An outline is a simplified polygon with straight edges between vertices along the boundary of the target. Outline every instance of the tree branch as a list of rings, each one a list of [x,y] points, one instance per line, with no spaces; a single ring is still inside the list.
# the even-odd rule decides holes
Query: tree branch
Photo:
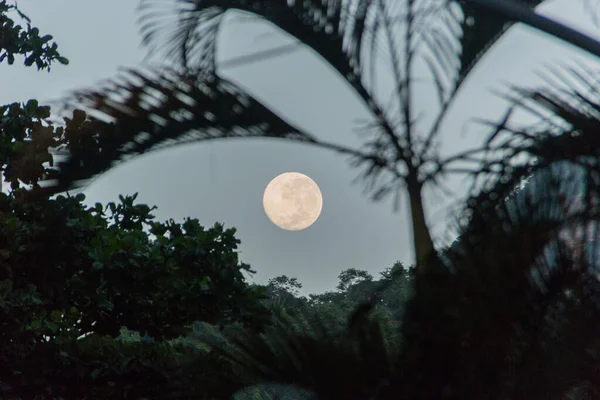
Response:
[[[522,23],[536,29],[562,40],[590,53],[596,57],[600,57],[600,42],[576,30],[551,19],[540,15],[530,8],[517,0],[462,0],[458,3],[467,3],[475,7],[481,8],[496,14],[500,14],[512,21]]]

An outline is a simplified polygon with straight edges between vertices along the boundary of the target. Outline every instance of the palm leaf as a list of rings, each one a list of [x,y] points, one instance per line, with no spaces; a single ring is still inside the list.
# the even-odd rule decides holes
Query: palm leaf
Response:
[[[381,0],[317,0],[287,2],[276,0],[259,1],[147,0],[141,3],[141,28],[145,43],[153,49],[166,49],[166,55],[172,57],[185,66],[199,66],[216,71],[215,43],[222,18],[229,11],[240,11],[272,24],[318,54],[349,83],[370,111],[386,140],[382,142],[393,154],[389,158],[396,162],[403,160],[409,164],[413,163],[409,152],[416,154],[418,141],[411,138],[409,103],[410,99],[404,95],[409,92],[413,55],[421,56],[428,67],[438,90],[442,110],[421,149],[423,159],[427,155],[438,128],[458,89],[474,66],[510,25],[512,21],[480,8],[471,6],[469,2],[458,2],[430,0],[402,2],[385,2]],[[405,132],[399,132],[394,113],[395,108],[383,107],[372,92],[375,85],[373,72],[368,85],[365,73],[368,67],[373,71],[377,52],[386,49],[396,83],[398,96],[395,100],[405,111]],[[525,3],[532,8],[539,5],[542,0],[529,0]],[[378,198],[392,190],[388,189],[378,193]],[[406,62],[400,65],[400,53]],[[404,39],[404,49],[399,48]]]
[[[87,179],[105,171],[117,163],[136,155],[185,143],[224,138],[277,138],[329,148],[354,157],[360,163],[371,163],[376,173],[382,171],[386,166],[384,161],[377,156],[319,140],[286,122],[237,85],[210,73],[194,72],[181,73],[173,69],[153,74],[128,71],[122,76],[122,82],[110,81],[100,91],[78,92],[66,103],[66,107],[90,109],[101,117],[85,121],[85,115],[78,110],[68,122],[64,134],[70,144],[64,151],[68,156],[65,161],[59,162],[60,178],[49,189],[58,192],[77,186]],[[73,136],[82,130],[69,130],[69,122],[78,128],[89,125],[80,136]]]
[[[476,197],[467,209],[471,216],[456,244],[445,252],[443,259],[448,269],[445,274],[421,276],[416,280],[415,296],[408,306],[403,323],[404,350],[397,366],[405,379],[396,390],[414,399],[439,398],[479,399],[484,398],[512,398],[527,386],[534,399],[549,398],[549,388],[565,392],[580,378],[588,378],[592,371],[589,357],[574,357],[569,363],[582,362],[588,369],[571,377],[544,387],[528,384],[528,377],[533,376],[540,354],[551,354],[553,349],[546,346],[539,348],[536,343],[548,340],[548,315],[553,308],[565,301],[566,290],[577,291],[581,282],[593,283],[598,265],[591,252],[581,265],[575,266],[573,248],[565,244],[561,234],[564,230],[582,223],[598,222],[600,210],[597,204],[579,212],[568,212],[560,201],[559,195],[574,189],[572,176],[566,174],[569,169],[541,168],[534,173],[526,187],[510,197],[511,191],[521,180],[517,171],[512,184],[501,182]],[[574,320],[564,332],[574,335],[583,322]],[[558,370],[541,367],[540,376],[546,379]],[[597,317],[599,308],[583,303],[581,307]],[[558,353],[559,343],[567,350],[572,343],[559,341],[552,345]],[[578,348],[583,351],[592,340],[588,337]],[[591,298],[588,284],[586,296],[579,297],[581,302]]]
[[[198,0],[147,0],[141,3],[143,40],[154,50],[165,50],[167,56],[174,57],[184,67],[202,71],[202,79],[223,80],[217,72],[215,50],[217,35],[223,18],[228,10],[239,11],[272,24],[295,38],[320,56],[349,83],[371,112],[375,120],[367,131],[377,137],[366,144],[371,153],[359,153],[328,144],[322,146],[354,155],[357,165],[368,165],[362,177],[371,181],[367,189],[376,201],[392,193],[396,193],[409,173],[424,182],[436,177],[417,172],[423,164],[438,158],[429,152],[443,118],[464,78],[493,42],[508,25],[500,18],[463,3],[439,2],[431,0],[385,3],[381,0],[341,0],[289,2],[276,0],[260,1],[233,0],[225,2]],[[82,158],[65,153],[69,159],[62,165],[66,175],[73,169],[75,176],[65,177],[59,186],[61,191],[68,187],[67,182],[91,177],[109,168],[127,152],[131,155],[140,154],[168,142],[185,143],[183,128],[191,125],[179,124],[172,134],[164,131],[162,136],[149,129],[137,131],[151,136],[144,145],[133,142],[140,139],[127,133],[113,133],[121,147],[106,152],[96,161],[91,161],[89,152],[87,164],[97,164],[89,168],[82,166]],[[442,110],[424,141],[412,137],[413,118],[410,105],[411,59],[420,54],[430,68],[439,93]],[[402,116],[393,114],[396,108],[382,107],[372,92],[374,83],[366,84],[365,71],[369,63],[373,71],[376,50],[381,48],[381,38],[387,39],[387,47],[396,83],[397,100]],[[128,89],[142,91],[152,86],[148,77],[144,77],[145,88],[127,83],[123,86],[81,95],[88,98],[87,104],[93,109],[99,103],[104,109],[96,109],[96,115],[103,115],[123,126],[119,118],[129,118],[128,124],[132,124],[132,119],[118,110],[121,99],[101,99],[117,90],[133,104],[138,98],[135,93],[125,93]],[[165,84],[172,86],[176,83],[161,76],[157,84],[166,96],[180,89],[165,89]],[[169,113],[170,102],[162,101],[163,110],[155,108],[151,111],[157,115]],[[400,66],[401,52],[397,36],[404,36],[404,69]],[[398,117],[404,123],[404,130],[399,129]],[[433,173],[443,172],[441,164]],[[239,93],[249,96],[243,89],[237,88]],[[425,45],[417,52],[419,42]],[[392,174],[381,174],[385,169]],[[540,1],[531,1],[531,7]],[[285,137],[274,132],[275,137]]]
[[[466,76],[475,65],[483,56],[497,41],[515,22],[501,16],[497,13],[475,6],[468,1],[464,1],[460,5],[464,16],[461,22],[462,28],[462,51],[460,57],[461,70],[458,76]],[[532,9],[543,3],[545,0],[525,0],[520,3]]]
[[[338,0],[290,2],[276,0],[256,1],[233,0],[224,2],[220,1],[191,0],[173,1],[150,0],[141,3],[142,15],[140,19],[145,43],[168,49],[168,54],[177,56],[177,60],[185,67],[190,67],[190,59],[195,57],[202,61],[200,65],[215,70],[215,47],[216,33],[211,27],[217,28],[217,19],[221,19],[228,10],[235,10],[251,14],[274,25],[311,48],[342,76],[348,82],[377,118],[387,135],[395,139],[394,129],[383,117],[383,110],[373,101],[373,97],[363,83],[361,75],[363,60],[362,53],[369,26],[368,21],[374,14],[376,2],[372,0],[353,0],[347,3]],[[160,12],[168,7],[172,7],[174,3],[186,11],[177,14]],[[172,34],[161,35],[164,26],[168,26]],[[197,40],[199,32],[211,31],[208,35],[202,35],[202,41]],[[177,23],[163,22],[170,17],[175,19]],[[207,59],[213,63],[209,67],[206,63]],[[192,64],[195,69],[199,64]]]
[[[515,21],[508,16],[490,10],[477,2],[467,1],[426,0],[401,2],[386,2],[382,0],[314,0],[289,2],[276,0],[257,1],[234,0],[222,2],[202,0],[144,0],[141,5],[141,28],[145,43],[153,49],[164,49],[184,66],[197,66],[216,71],[215,43],[222,18],[229,11],[236,11],[271,24],[296,39],[298,43],[310,48],[321,57],[348,82],[371,112],[377,126],[375,131],[377,147],[386,149],[386,157],[390,163],[403,163],[411,170],[418,169],[424,164],[437,158],[432,147],[442,122],[459,89],[471,70],[497,40]],[[441,110],[424,140],[415,140],[412,133],[413,120],[410,101],[413,61],[418,56],[423,60],[437,89]],[[399,107],[384,107],[374,94],[376,52],[386,50],[395,81],[395,101]],[[374,192],[373,198],[378,200],[397,190],[399,185],[387,182],[367,189]],[[531,10],[543,0],[528,0],[518,5]],[[370,65],[371,77],[369,84],[365,73]],[[426,174],[419,177],[424,181],[435,179]],[[433,174],[443,171],[441,165]]]
[[[429,37],[432,52],[440,57],[438,61],[456,60],[454,68],[441,68],[448,74],[457,73],[457,77],[465,77],[471,69],[513,22],[489,11],[472,5],[468,1],[460,2],[425,0],[412,3],[413,10],[407,10],[401,2],[395,2],[383,14],[380,0],[340,0],[289,2],[276,0],[258,1],[247,1],[237,0],[222,2],[199,0],[144,0],[140,6],[142,13],[140,20],[144,43],[154,50],[161,49],[184,65],[197,64],[189,60],[198,56],[202,64],[209,59],[215,69],[214,43],[218,24],[227,11],[236,10],[252,14],[273,24],[315,51],[343,76],[367,102],[371,97],[362,85],[362,74],[367,60],[364,49],[374,51],[377,46],[369,40],[375,37],[379,28],[386,26],[399,36],[401,23],[410,24],[406,12],[411,12],[415,23],[420,26],[414,30]],[[522,3],[534,9],[544,0],[528,0]],[[394,13],[392,8],[402,8],[405,14]]]
[[[312,393],[319,399],[355,399],[374,398],[390,380],[393,375],[390,360],[390,356],[384,346],[384,339],[377,323],[370,318],[359,318],[362,322],[354,326],[356,329],[339,335],[330,323],[305,309],[302,320],[289,319],[277,324],[265,334],[260,334],[250,331],[232,340],[225,346],[218,343],[209,343],[215,352],[232,361],[235,366],[237,374],[243,382],[293,385]],[[372,309],[364,310],[366,316]]]
[[[470,199],[464,213],[467,217],[459,240],[444,256],[449,273],[417,280],[417,294],[407,315],[405,339],[411,351],[403,357],[404,363],[417,370],[435,364],[435,357],[444,352],[444,358],[453,360],[448,364],[439,365],[420,381],[422,385],[433,376],[439,379],[433,386],[441,387],[453,393],[473,392],[475,398],[488,398],[493,393],[527,393],[526,398],[556,398],[583,381],[597,383],[594,374],[597,359],[588,355],[599,326],[594,322],[598,315],[598,256],[600,204],[600,176],[597,129],[599,122],[597,89],[582,70],[570,68],[565,72],[556,72],[551,75],[564,84],[551,89],[517,90],[519,104],[541,117],[539,123],[522,129],[510,128],[505,120],[494,128],[496,133],[489,144],[500,143],[496,149],[505,151],[487,163],[488,178],[484,179],[478,194]],[[548,322],[549,315],[566,304],[571,311],[563,313],[562,323]],[[426,349],[418,356],[420,368],[410,362],[409,353]],[[564,233],[584,227],[586,234],[571,235],[571,240],[565,240]],[[561,365],[571,369],[555,380]],[[444,339],[435,333],[444,330]],[[430,399],[440,395],[429,392]],[[575,246],[583,239],[583,248]],[[452,374],[461,365],[460,374]],[[525,187],[518,189],[527,178]],[[410,377],[418,382],[419,376]],[[567,77],[573,81],[565,83]]]

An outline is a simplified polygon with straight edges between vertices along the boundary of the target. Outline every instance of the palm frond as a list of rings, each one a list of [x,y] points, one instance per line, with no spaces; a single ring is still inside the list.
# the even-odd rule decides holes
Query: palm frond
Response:
[[[381,107],[377,105],[368,89],[364,86],[361,74],[364,61],[362,55],[369,28],[369,21],[375,17],[377,2],[373,0],[353,0],[346,2],[338,0],[318,1],[280,1],[276,0],[258,1],[233,0],[229,1],[182,0],[174,2],[185,11],[177,12],[175,24],[164,19],[173,17],[173,13],[163,13],[159,11],[173,6],[173,1],[149,0],[142,2],[141,11],[142,32],[146,43],[168,49],[168,54],[175,55],[183,66],[190,66],[190,60],[195,57],[202,61],[204,66],[212,70],[216,69],[216,59],[214,55],[216,34],[211,28],[217,28],[216,20],[230,10],[248,13],[274,25],[312,49],[343,77],[353,88],[371,111],[390,138],[395,138],[394,129],[384,117]],[[210,34],[202,36],[202,42],[193,39],[197,33],[210,29]],[[170,35],[160,35],[163,26],[169,26]],[[205,60],[209,60],[214,64],[206,66]],[[191,64],[195,69],[198,64]]]
[[[463,12],[464,16],[461,22],[463,32],[462,36],[461,69],[459,76],[466,76],[476,64],[498,40],[515,22],[501,16],[488,10],[473,6],[469,1],[464,1],[459,4]],[[526,0],[520,2],[524,5],[532,9],[542,4],[545,0]]]
[[[506,18],[510,21],[519,22],[538,30],[588,52],[596,57],[600,57],[600,42],[576,29],[574,29],[550,18],[544,16],[537,13],[525,4],[518,0],[504,1],[506,0],[465,0],[470,4],[484,10],[491,12],[496,15]]]
[[[215,352],[232,361],[241,380],[245,382],[293,385],[312,393],[319,399],[353,399],[376,398],[386,384],[390,382],[393,375],[391,356],[385,348],[382,333],[377,323],[369,317],[362,319],[356,331],[339,333],[329,323],[306,309],[302,314],[302,319],[289,319],[277,324],[265,334],[257,334],[250,331],[232,340],[226,346],[216,343],[209,343]],[[371,310],[365,310],[366,315]]]
[[[120,81],[109,81],[102,90],[78,92],[64,104],[68,108],[77,108],[89,111],[91,116],[99,115],[90,121],[85,121],[85,114],[75,113],[73,119],[68,120],[64,134],[70,144],[63,152],[67,157],[65,161],[59,162],[60,178],[48,188],[57,192],[76,187],[84,181],[109,169],[116,163],[124,161],[133,156],[179,144],[224,138],[277,138],[324,147],[352,156],[360,163],[375,165],[375,175],[387,167],[386,162],[377,155],[364,154],[357,150],[318,140],[312,136],[289,124],[238,86],[211,73],[199,72],[179,72],[171,70],[145,74],[133,70],[125,72]]]
[[[516,21],[510,20],[502,15],[474,5],[469,1],[451,1],[439,2],[431,0],[433,10],[427,29],[423,29],[422,40],[426,45],[420,48],[419,53],[430,73],[436,88],[440,110],[426,136],[420,155],[420,162],[424,163],[428,159],[435,158],[431,152],[433,144],[447,113],[457,96],[459,90],[474,67],[497,41],[512,25]],[[545,0],[526,0],[523,4],[533,9]]]
[[[483,183],[489,187],[495,186],[499,182],[503,182],[507,185],[515,184],[515,173],[533,174],[536,170],[549,168],[554,165],[567,162],[579,166],[589,172],[598,172],[600,136],[596,133],[600,117],[600,87],[595,73],[582,66],[566,66],[560,69],[551,69],[542,75],[548,85],[539,89],[512,88],[505,98],[514,101],[513,109],[525,111],[535,118],[535,122],[526,126],[512,126],[505,117],[500,124],[490,123],[494,128],[494,132],[490,137],[486,145],[491,151],[483,169],[486,174],[491,172],[492,179]],[[523,179],[526,175],[517,178]]]
[[[518,95],[515,106],[523,108],[539,117],[539,121],[524,128],[511,128],[505,119],[496,127],[488,145],[495,144],[497,154],[488,160],[478,194],[470,199],[464,212],[466,223],[463,227],[460,243],[467,257],[480,263],[488,269],[493,265],[512,265],[517,274],[532,273],[539,277],[549,276],[550,271],[534,272],[529,271],[544,254],[545,248],[553,243],[564,241],[564,231],[571,229],[586,233],[589,237],[579,234],[576,240],[598,241],[597,228],[590,234],[588,228],[596,226],[600,211],[600,137],[597,132],[600,121],[598,88],[590,78],[594,75],[582,68],[569,67],[551,72],[547,77],[553,87],[534,90],[512,89]],[[588,247],[585,263],[594,270],[600,266],[599,253]],[[514,283],[518,279],[503,267],[502,274]],[[496,254],[492,257],[486,256],[488,246]],[[536,284],[545,285],[539,279]]]
[[[138,9],[142,16],[139,20],[143,37],[141,42],[149,46],[149,55],[160,53],[169,59],[173,59],[185,66],[194,65],[199,69],[210,71],[215,69],[216,53],[215,43],[221,22],[223,18],[223,10],[215,3],[211,5],[202,13],[197,13],[196,1],[178,1],[150,0],[139,3]],[[168,39],[161,43],[164,38]]]
[[[410,152],[416,153],[417,142],[411,138],[409,102],[413,55],[421,57],[429,68],[438,93],[442,110],[422,147],[421,158],[426,158],[431,144],[444,116],[460,86],[473,67],[511,24],[510,20],[465,2],[430,0],[402,2],[388,2],[381,0],[337,0],[281,1],[277,0],[255,1],[233,0],[229,1],[183,0],[146,0],[141,3],[142,14],[140,20],[144,43],[155,49],[163,49],[183,65],[216,70],[215,43],[222,18],[229,11],[239,11],[274,25],[317,53],[350,84],[368,108],[379,125],[389,147],[395,149],[395,160],[410,162]],[[377,101],[374,92],[376,55],[379,50],[384,50],[392,67],[397,94],[395,101],[405,111],[406,137],[402,137],[394,120],[395,108],[385,107]],[[524,3],[532,8],[542,3],[542,0],[529,0]],[[372,77],[367,85],[367,69]],[[404,39],[404,49],[399,47]]]
[[[222,82],[217,71],[215,50],[219,29],[227,11],[238,11],[270,23],[295,38],[320,56],[349,83],[370,111],[375,121],[370,131],[376,138],[367,144],[370,154],[345,151],[338,146],[322,145],[354,155],[358,165],[367,165],[367,171],[361,178],[367,177],[371,184],[367,187],[376,201],[398,191],[409,171],[423,181],[430,179],[415,172],[423,163],[437,159],[430,151],[439,126],[461,83],[474,65],[507,25],[499,22],[498,18],[462,3],[429,0],[387,3],[382,0],[340,0],[289,2],[276,0],[258,1],[233,0],[224,2],[200,0],[145,0],[140,4],[143,41],[155,50],[163,50],[190,71],[202,71],[199,85],[206,85],[209,78]],[[429,67],[439,92],[441,111],[425,141],[412,138],[413,119],[410,104],[411,60],[417,55],[422,56]],[[92,108],[102,105],[94,110],[100,118],[108,117],[123,128],[132,121],[131,116],[119,109],[123,95],[134,103],[144,90],[152,87],[149,76],[144,76],[144,88],[127,82],[120,87],[116,84],[102,92],[88,93],[86,104]],[[130,155],[141,154],[162,141],[162,146],[168,142],[185,143],[184,127],[192,129],[190,124],[180,124],[170,141],[168,133],[161,137],[148,130],[140,130],[153,137],[144,144],[127,141],[132,136],[127,133],[113,133],[121,147],[110,154],[104,150],[102,165],[78,169],[77,175],[67,179],[84,179],[109,168],[112,162],[119,161],[124,148]],[[395,80],[396,101],[400,107],[381,107],[373,92],[374,82],[367,86],[365,72],[369,65],[374,72],[375,53],[382,39],[386,40]],[[176,85],[173,73],[167,72],[155,83],[165,95],[174,94],[176,89],[166,89],[165,85]],[[162,99],[162,110],[154,106],[155,117],[169,112],[170,101]],[[62,163],[65,171],[81,163],[81,156]],[[404,56],[397,36],[404,36]],[[385,180],[384,170],[392,172]],[[189,81],[191,74],[179,78]],[[130,118],[128,122],[121,123],[120,118]],[[530,6],[538,5],[540,1],[534,0]],[[317,140],[312,137],[307,142],[313,143]],[[141,93],[126,93],[130,89]],[[250,95],[238,87],[240,93]],[[417,49],[420,42],[427,44]]]
[[[411,398],[422,399],[443,397],[469,399],[494,398],[513,398],[524,387],[540,352],[537,343],[548,339],[548,329],[554,334],[557,328],[546,320],[551,310],[565,301],[568,291],[575,292],[582,281],[594,284],[598,263],[589,247],[585,257],[576,257],[576,248],[565,239],[564,231],[582,224],[599,224],[600,209],[597,205],[584,211],[569,211],[560,200],[576,179],[566,174],[570,169],[547,168],[536,171],[525,188],[509,196],[526,171],[515,172],[515,181],[510,183],[501,182],[474,198],[467,210],[470,216],[458,240],[441,258],[446,263],[447,273],[417,277],[414,299],[409,304],[403,322],[403,350],[398,367],[406,380],[398,390]],[[566,379],[561,387],[557,382],[551,387],[565,391],[576,382]],[[549,391],[536,386],[537,399],[547,398]],[[586,310],[597,316],[600,309],[584,304]],[[580,322],[574,321],[568,333],[574,335]],[[587,376],[593,371],[588,368],[587,375],[574,374],[573,378]],[[590,367],[588,356],[580,358]],[[600,235],[588,239],[598,241]],[[544,376],[550,373],[542,368]],[[544,352],[553,351],[545,346]],[[590,341],[581,344],[583,349]]]
[[[197,64],[189,60],[198,55],[204,61],[211,51],[210,61],[215,62],[214,45],[205,45],[216,40],[216,20],[221,18],[227,11],[234,10],[250,13],[273,24],[315,51],[352,84],[360,95],[366,90],[360,87],[367,60],[372,61],[374,53],[365,54],[376,49],[376,39],[379,29],[388,28],[399,36],[399,26],[414,23],[415,36],[425,40],[431,45],[429,49],[437,59],[446,73],[464,77],[491,46],[509,27],[512,21],[471,5],[469,1],[457,2],[426,0],[418,1],[408,8],[401,2],[393,2],[381,13],[382,2],[373,0],[279,1],[275,0],[259,1],[236,0],[223,2],[200,0],[144,0],[141,4],[140,24],[145,43],[153,49],[161,48],[183,65]],[[532,8],[541,4],[544,0],[528,0],[523,3]],[[410,16],[414,21],[406,21]],[[449,62],[455,65],[443,64]]]
[[[597,88],[586,71],[571,68],[550,75],[562,84],[549,89],[517,90],[519,104],[540,117],[539,123],[523,128],[511,128],[505,118],[495,129],[489,144],[495,144],[499,155],[491,158],[485,168],[487,177],[467,204],[460,238],[445,254],[446,274],[418,279],[415,300],[411,303],[406,318],[404,335],[408,353],[403,356],[404,363],[417,370],[435,364],[435,358],[442,353],[450,362],[439,365],[420,381],[423,386],[433,376],[438,380],[434,385],[455,393],[473,393],[472,398],[487,398],[492,393],[528,393],[530,398],[556,398],[583,381],[592,382],[598,360],[588,354],[598,330],[598,285],[600,222],[600,159],[597,129],[599,125]],[[552,374],[557,374],[560,353],[571,370],[560,379],[552,380]],[[566,305],[575,311],[564,312],[562,323],[547,320],[557,308]],[[421,367],[411,364],[410,353],[422,352],[414,357]],[[453,374],[458,365],[465,365],[459,375]],[[585,326],[590,335],[579,332]],[[440,393],[428,392],[431,399]],[[443,330],[445,337],[438,337]]]

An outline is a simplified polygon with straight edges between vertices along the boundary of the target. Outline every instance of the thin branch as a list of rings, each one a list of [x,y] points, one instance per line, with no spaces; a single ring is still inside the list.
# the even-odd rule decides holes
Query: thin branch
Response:
[[[447,100],[443,104],[440,111],[437,116],[430,130],[427,135],[426,139],[424,143],[423,148],[419,155],[419,163],[422,163],[426,157],[427,152],[430,148],[435,137],[438,133],[440,127],[446,116],[448,111],[456,98],[458,98],[458,92],[465,80],[466,76],[462,77],[459,77]]]
[[[412,63],[414,53],[411,47],[414,19],[413,10],[414,0],[408,0],[407,5],[408,9],[407,12],[405,40],[405,81],[403,87],[403,91],[402,104],[404,111],[404,117],[408,147],[408,156],[411,163],[409,167],[412,167],[413,159],[412,161],[413,152],[412,139],[411,92],[411,73],[410,75]]]
[[[558,38],[584,50],[600,58],[600,42],[590,37],[560,23],[538,14],[529,7],[517,0],[463,0],[458,3],[467,3],[473,6],[486,9],[494,13],[498,13],[515,22],[520,22]],[[462,76],[457,82],[449,98],[445,103],[433,124],[427,136],[423,150],[420,155],[420,162],[422,162],[446,115],[466,77]]]
[[[384,0],[379,0],[379,10],[383,21],[383,25],[387,38],[388,47],[390,54],[391,62],[399,105],[401,112],[403,111],[406,118],[406,113],[411,107],[404,102],[407,100],[405,95],[409,78],[409,71],[405,69],[405,79],[402,79],[397,53],[397,49],[395,45],[394,36],[391,30],[390,22],[387,16]],[[406,135],[408,156],[405,160],[410,169],[411,164],[412,142],[411,134],[409,125],[410,121],[406,123],[407,128]],[[409,9],[407,15],[407,31],[410,31],[412,19],[412,8],[411,6],[412,0],[409,0]],[[409,46],[407,46],[407,54],[409,51]],[[410,112],[407,116],[410,117]],[[410,40],[410,34],[408,34]]]
[[[562,40],[590,53],[596,57],[600,57],[600,42],[576,30],[558,22],[540,15],[520,1],[516,0],[463,0],[459,2],[470,4],[475,7],[484,9],[494,14],[500,14],[512,21],[522,23]]]
[[[446,165],[456,161],[470,161],[470,156],[476,155],[480,153],[498,150],[502,150],[504,147],[497,147],[493,148],[487,147],[472,149],[457,153],[439,162],[439,165],[445,166]],[[479,162],[481,160],[473,159],[474,162]]]

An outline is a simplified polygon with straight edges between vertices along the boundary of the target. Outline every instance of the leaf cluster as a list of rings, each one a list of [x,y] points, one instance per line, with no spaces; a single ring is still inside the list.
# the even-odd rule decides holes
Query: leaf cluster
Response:
[[[57,60],[60,64],[67,65],[69,60],[58,53],[58,47],[57,43],[53,41],[52,35],[46,35],[40,36],[40,32],[38,28],[30,26],[31,20],[14,5],[8,4],[7,0],[0,0],[0,63],[6,60],[10,66],[14,64],[15,56],[19,55],[24,57],[24,65],[29,67],[35,64],[38,70],[45,69],[49,71],[52,63]],[[15,12],[26,24],[26,29],[16,23],[8,15],[9,12]]]
[[[41,394],[48,389],[54,394],[67,393],[71,379],[82,380],[79,390],[95,399],[93,387],[113,382],[113,386],[135,391],[147,385],[140,381],[130,388],[136,374],[144,372],[153,383],[145,389],[148,396],[160,383],[168,381],[161,366],[151,362],[165,342],[188,332],[186,327],[198,319],[223,326],[236,321],[259,330],[269,319],[268,311],[260,302],[263,295],[261,288],[248,286],[242,272],[251,272],[249,266],[238,261],[234,229],[225,230],[220,224],[206,230],[195,220],[189,219],[180,224],[170,221],[163,223],[155,222],[148,206],[134,203],[135,196],[123,196],[120,203],[87,207],[82,204],[85,196],[67,197],[59,196],[55,199],[22,197],[20,188],[13,195],[0,194],[0,339],[2,343],[0,380],[21,396],[36,390]],[[124,326],[140,332],[156,341],[155,347],[150,346],[140,353],[127,354],[131,346],[113,342]],[[181,353],[200,363],[187,349],[168,356],[172,371],[186,370]],[[95,341],[100,341],[93,351],[84,347]],[[137,366],[118,367],[125,359]],[[101,376],[107,377],[100,383],[87,382]]]

